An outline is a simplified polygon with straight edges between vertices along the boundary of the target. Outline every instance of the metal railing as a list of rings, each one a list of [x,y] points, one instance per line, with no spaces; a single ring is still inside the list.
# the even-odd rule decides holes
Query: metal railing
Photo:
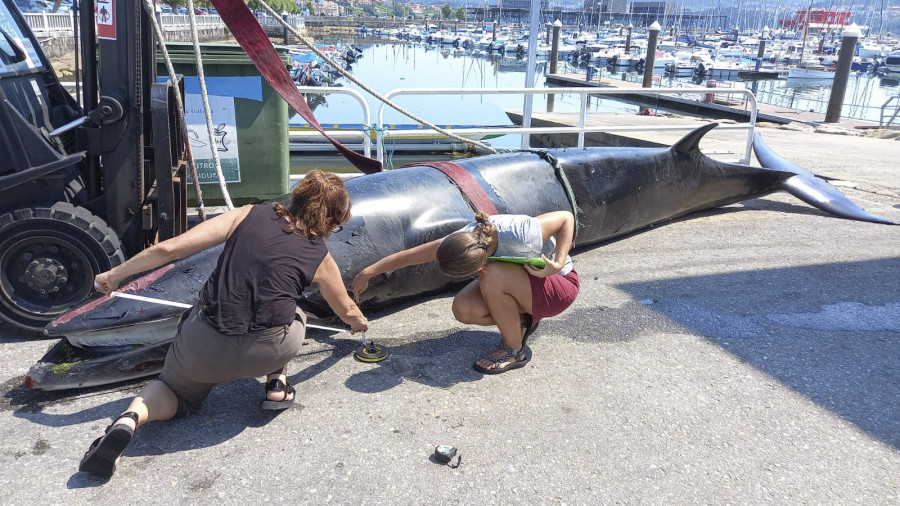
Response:
[[[649,95],[707,94],[715,93],[714,89],[664,88],[633,90],[577,88],[443,88],[423,89],[396,89],[385,94],[386,98],[404,95],[519,94],[525,95],[558,94],[575,94],[580,96],[580,108],[577,126],[524,127],[510,126],[506,127],[490,126],[451,129],[453,133],[462,136],[481,137],[485,135],[514,135],[578,133],[576,147],[584,147],[585,135],[589,133],[659,131],[690,131],[697,128],[697,124],[673,125],[612,126],[601,125],[591,126],[586,125],[588,115],[587,106],[588,97],[598,95],[634,94]],[[424,133],[420,130],[411,131],[392,128],[384,123],[384,111],[386,104],[382,103],[378,111],[376,124],[372,124],[370,108],[364,97],[359,91],[343,87],[323,87],[297,86],[298,91],[304,94],[341,94],[351,96],[360,104],[362,115],[359,130],[328,128],[328,124],[321,125],[327,134],[340,139],[359,139],[363,154],[371,158],[372,136],[376,136],[377,160],[384,162],[384,137],[402,138],[407,137],[421,137]],[[750,118],[747,124],[726,124],[718,126],[719,130],[747,130],[747,139],[744,145],[744,153],[737,163],[749,163],[757,115],[757,102],[751,90],[729,90],[728,93],[744,95],[750,108]],[[295,145],[314,140],[321,146],[321,136],[313,127],[294,128],[289,133],[289,141]],[[74,90],[74,83],[62,83],[70,92]],[[888,100],[900,99],[900,94]],[[430,135],[441,136],[437,131]]]
[[[897,94],[888,98],[880,108],[880,112],[879,127],[882,128],[889,127],[897,118],[900,113],[900,94]],[[893,112],[890,116],[890,118],[885,121],[886,114],[885,112],[890,105],[894,100],[898,101],[896,105],[895,103]]]
[[[600,95],[647,95],[716,94],[715,89],[703,88],[696,89],[676,88],[630,89],[578,88],[432,88],[396,89],[384,94],[387,99],[398,96],[409,95],[492,95],[500,94],[549,95],[575,94],[580,96],[578,124],[574,126],[524,127],[511,126],[507,127],[486,126],[451,129],[453,133],[463,137],[481,138],[486,135],[515,135],[577,133],[577,147],[584,147],[585,134],[595,132],[688,131],[698,128],[696,124],[647,126],[626,126],[586,125],[588,97]],[[370,123],[368,106],[360,94],[344,87],[297,87],[301,92],[318,94],[341,93],[354,96],[363,108],[362,125],[372,125],[356,131],[340,130],[326,130],[329,135],[338,134],[360,138],[366,156],[370,156],[370,136],[374,133],[376,140],[376,158],[384,162],[385,138],[422,137],[422,131],[391,128],[384,121],[384,111],[387,105],[382,103],[378,110],[375,124]],[[728,94],[743,95],[749,108],[750,118],[747,124],[725,124],[718,127],[723,130],[748,130],[743,154],[737,163],[749,163],[757,114],[757,102],[751,90],[729,90]],[[293,138],[315,137],[319,134],[315,131],[299,132],[295,130],[289,134]],[[432,132],[436,137],[441,135],[437,132]]]
[[[369,106],[362,94],[356,90],[343,87],[328,87],[298,86],[297,88],[301,93],[326,94],[334,93],[351,96],[360,104],[362,111],[362,118],[361,125],[371,125],[371,115]],[[363,153],[366,157],[371,157],[371,141],[370,132],[368,127],[357,130],[349,130],[343,129],[339,130],[324,128],[328,125],[322,125],[325,133],[333,137],[359,138],[361,142]],[[322,142],[322,138],[318,131],[310,127],[302,130],[295,128],[289,131],[289,142],[296,144],[308,139]],[[380,152],[378,160],[382,160]]]
[[[588,97],[602,95],[648,95],[715,94],[714,89],[705,88],[697,89],[672,88],[635,89],[556,88],[436,88],[432,89],[397,89],[384,94],[387,99],[402,95],[489,95],[500,94],[549,95],[574,94],[580,96],[580,106],[577,126],[537,127],[482,127],[454,129],[453,133],[464,137],[468,135],[506,134],[521,135],[557,133],[578,133],[577,147],[584,147],[585,134],[592,132],[619,132],[642,131],[681,130],[689,131],[697,128],[697,124],[648,126],[608,126],[602,125],[588,126],[586,122]],[[718,128],[725,130],[747,130],[748,134],[743,155],[737,163],[748,163],[750,159],[757,115],[757,102],[751,90],[729,90],[728,94],[743,95],[749,107],[750,118],[747,124],[722,125]],[[377,112],[375,130],[377,134],[376,145],[378,159],[382,161],[384,148],[383,138],[386,133],[393,137],[418,136],[421,132],[394,131],[384,126],[384,110],[387,105],[382,103]]]

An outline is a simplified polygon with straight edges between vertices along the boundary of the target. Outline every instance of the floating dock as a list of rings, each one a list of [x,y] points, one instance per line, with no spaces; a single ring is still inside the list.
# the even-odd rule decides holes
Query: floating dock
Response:
[[[654,96],[637,94],[625,94],[616,96],[615,98],[663,109],[701,116],[746,121],[750,120],[750,107],[736,95],[732,98],[729,92],[739,89],[724,86],[733,86],[727,81],[720,81],[717,87],[710,87],[707,96],[702,100],[696,100],[694,94],[689,98],[667,95]],[[551,86],[613,88],[625,90],[643,90],[642,83],[629,82],[596,75],[589,82],[583,74],[547,74],[546,83]],[[811,124],[824,123],[824,114],[768,104],[757,103],[757,121],[784,124],[796,121]],[[838,125],[844,128],[877,128],[877,123],[843,118]],[[685,88],[685,90],[703,89],[699,86],[695,88]]]

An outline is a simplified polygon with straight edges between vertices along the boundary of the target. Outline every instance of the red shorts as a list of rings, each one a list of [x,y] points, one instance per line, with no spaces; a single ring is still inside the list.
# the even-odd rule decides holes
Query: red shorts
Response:
[[[580,285],[577,273],[573,270],[564,276],[557,274],[544,278],[529,276],[532,293],[532,327],[538,323],[541,319],[558,315],[566,309],[573,303],[579,292]]]

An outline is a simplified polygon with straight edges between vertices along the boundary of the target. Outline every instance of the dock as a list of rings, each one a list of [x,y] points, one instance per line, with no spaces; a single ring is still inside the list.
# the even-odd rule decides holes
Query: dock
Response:
[[[696,115],[729,119],[740,121],[749,121],[750,115],[749,106],[742,101],[732,100],[729,96],[729,88],[721,87],[709,88],[709,96],[703,100],[667,95],[650,96],[635,94],[623,94],[616,98],[654,107]],[[551,86],[613,88],[624,90],[637,90],[644,89],[641,83],[630,82],[606,77],[601,73],[595,76],[589,82],[584,74],[564,73],[546,75],[546,83]],[[761,103],[757,103],[757,121],[784,124],[799,122],[810,124],[824,124],[824,114]],[[877,123],[866,121],[842,118],[838,124],[845,128],[877,128]],[[685,89],[704,89],[698,86],[694,88],[685,87]],[[719,81],[720,86],[729,81]]]

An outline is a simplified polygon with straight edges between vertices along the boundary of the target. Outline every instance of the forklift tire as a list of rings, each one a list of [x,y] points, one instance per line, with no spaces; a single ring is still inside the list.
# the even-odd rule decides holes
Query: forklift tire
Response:
[[[0,215],[0,318],[26,330],[41,331],[47,323],[91,294],[95,276],[125,261],[119,239],[112,229],[102,220],[85,209],[61,202],[49,207],[24,208]]]

